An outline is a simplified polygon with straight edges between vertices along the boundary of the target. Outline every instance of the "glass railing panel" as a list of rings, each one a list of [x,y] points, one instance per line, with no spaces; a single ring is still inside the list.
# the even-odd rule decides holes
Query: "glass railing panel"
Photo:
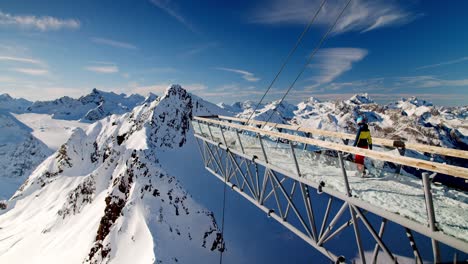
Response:
[[[191,121],[192,126],[194,130],[194,133],[199,135],[203,134],[202,133],[199,126],[197,121],[193,120],[194,121]]]
[[[454,187],[449,187],[436,182],[430,184],[430,188],[434,207],[436,226],[439,230],[449,235],[464,241],[468,243],[468,192],[455,188],[457,185],[453,183]],[[436,177],[447,177],[443,175],[440,175]]]
[[[198,123],[194,124],[194,127],[198,127],[199,132],[200,130],[200,135],[201,135],[206,138],[211,139],[209,132],[208,127],[205,123],[200,122],[196,122]]]

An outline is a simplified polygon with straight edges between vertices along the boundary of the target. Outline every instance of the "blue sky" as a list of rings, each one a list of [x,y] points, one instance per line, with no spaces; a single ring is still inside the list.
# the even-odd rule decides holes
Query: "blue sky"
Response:
[[[54,98],[65,95],[76,97],[90,92],[92,88],[117,92],[146,94],[150,91],[160,95],[170,83],[179,83],[192,92],[213,102],[232,102],[242,100],[259,100],[307,23],[320,5],[320,0],[211,1],[137,0],[114,1],[9,0],[0,2],[0,92],[33,100]],[[441,105],[468,105],[468,30],[468,17],[462,12],[468,9],[468,1],[454,1],[449,4],[443,1],[373,1],[353,0],[333,32],[313,59],[286,100],[295,102],[314,96],[324,99],[344,99],[356,93],[368,92],[376,101],[384,102],[414,95]],[[320,14],[270,93],[266,100],[279,99],[300,70],[306,59],[346,2],[342,0],[328,0]]]

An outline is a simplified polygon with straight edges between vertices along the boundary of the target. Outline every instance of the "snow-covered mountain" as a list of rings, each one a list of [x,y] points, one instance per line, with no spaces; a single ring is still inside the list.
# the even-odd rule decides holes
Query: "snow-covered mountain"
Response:
[[[414,97],[402,99],[396,102],[385,105],[376,104],[367,94],[356,94],[349,99],[340,101],[322,101],[312,97],[296,105],[283,102],[279,107],[277,101],[262,105],[251,118],[263,121],[270,116],[274,108],[276,108],[270,122],[297,124],[306,127],[351,133],[355,133],[357,128],[355,122],[356,116],[365,116],[371,128],[373,136],[394,139],[402,139],[411,142],[468,150],[468,106],[458,107],[447,107],[435,106],[431,103]],[[245,103],[236,103],[232,105],[218,104],[223,108],[239,117],[246,118],[252,113],[255,103],[249,101]],[[231,109],[241,109],[235,111]],[[233,106],[241,106],[236,108]]]
[[[229,112],[234,114],[238,114],[243,112],[246,110],[255,108],[256,104],[254,101],[248,100],[249,101],[241,102],[236,102],[232,104],[226,104],[222,102],[217,104],[219,107],[224,109]],[[260,103],[259,108],[261,108],[265,107],[265,104],[261,104]]]
[[[52,153],[46,145],[31,134],[32,130],[19,121],[11,114],[4,110],[0,110],[0,183],[0,200],[9,198],[14,192],[16,187],[18,187],[33,170]]]
[[[269,120],[269,122],[282,123],[286,123],[294,117],[294,113],[297,109],[297,106],[290,104],[286,102],[279,104],[279,100],[270,103],[264,104],[260,104],[252,116],[252,113],[257,105],[254,101],[236,102],[231,105],[221,103],[217,105],[234,115],[241,118],[247,118],[251,117],[252,119],[264,121]]]
[[[412,142],[465,150],[468,150],[468,122],[466,113],[467,107],[438,107],[428,102],[414,97],[403,99],[397,102],[384,105],[377,104],[366,94],[361,94],[344,101],[324,102],[308,100],[299,104],[291,123],[314,128],[319,128],[336,131],[342,131],[352,133],[356,132],[355,118],[360,115],[365,117],[369,123],[373,136],[392,139],[400,139]]]
[[[137,94],[133,94],[129,96],[125,94],[116,94],[112,92],[106,92],[95,89],[93,89],[91,93],[85,96],[75,99],[66,96],[52,101],[37,101],[27,108],[27,112],[35,113],[48,114],[52,115],[54,119],[79,120],[86,122],[94,122],[112,114],[122,114],[131,111],[136,106],[141,104],[146,100],[143,96]],[[155,99],[154,95],[150,95],[147,99],[151,101]]]
[[[212,213],[197,203],[180,184],[175,175],[169,173],[159,159],[172,160],[177,159],[178,150],[186,145],[194,145],[194,139],[190,121],[192,115],[205,115],[220,114],[224,112],[216,106],[189,94],[179,86],[175,85],[167,90],[164,96],[136,107],[130,112],[120,116],[113,115],[94,123],[85,130],[77,128],[67,142],[60,149],[41,164],[7,203],[7,209],[0,212],[0,263],[207,263],[216,261],[218,256],[215,252],[222,247],[223,243],[217,224]],[[194,172],[180,168],[181,173],[189,175]]]
[[[4,110],[10,112],[17,113],[21,113],[25,112],[27,108],[33,104],[33,102],[31,102],[25,99],[21,98],[13,98],[8,94],[0,94],[0,110]]]

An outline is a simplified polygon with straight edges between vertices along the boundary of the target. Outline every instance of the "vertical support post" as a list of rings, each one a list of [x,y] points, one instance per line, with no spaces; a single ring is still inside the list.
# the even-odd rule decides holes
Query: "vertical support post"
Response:
[[[227,149],[228,147],[224,134],[223,129],[221,125],[218,126],[221,132],[222,137],[224,145],[225,145]]]
[[[349,184],[346,170],[344,164],[343,157],[341,152],[338,152],[338,156],[340,164],[341,169],[344,177],[345,186],[346,190],[346,194],[351,197],[351,192]]]
[[[266,163],[268,163],[268,160],[266,152],[263,144],[262,137],[260,133],[257,133],[257,135],[259,139],[260,144],[264,158]]]
[[[255,184],[258,196],[259,197],[258,201],[260,202],[261,201],[260,196],[260,191],[259,178],[259,174],[258,167],[257,163],[254,163],[255,167],[255,177],[256,181]]]
[[[437,231],[435,214],[434,207],[431,190],[431,183],[429,177],[429,173],[423,171],[422,176],[423,186],[425,199],[426,207],[428,218],[429,226],[432,231]],[[430,239],[432,240],[433,254],[434,258],[434,262],[440,262],[440,254],[438,242],[434,239]]]
[[[356,214],[356,213],[350,205],[349,210],[350,208],[350,213],[352,217],[355,236],[361,260],[363,264],[367,263],[366,262],[361,240]],[[351,197],[351,192],[349,184],[346,170],[344,164],[343,157],[341,152],[338,152],[338,156],[340,165],[344,178],[345,185],[346,191],[347,196]]]
[[[291,150],[292,156],[295,166],[298,177],[302,177],[301,176],[299,165],[295,154],[294,147],[291,141],[289,141],[290,148]]]
[[[313,135],[309,132],[306,132],[305,135],[308,139],[309,138]],[[308,145],[309,144],[305,143],[304,144],[303,150],[306,150]]]
[[[394,146],[396,146],[398,151],[400,155],[401,156],[405,156],[406,149],[405,146],[404,142],[400,141],[395,141],[394,144]],[[400,174],[401,170],[403,166],[404,165],[399,164],[397,167],[396,173],[399,174]]]
[[[245,154],[245,151],[243,145],[241,141],[241,139],[239,135],[239,132],[236,128],[236,135],[239,142],[240,147],[243,154]]]
[[[207,125],[211,139],[211,140],[216,142],[213,136],[210,126],[210,124],[207,124]]]
[[[200,121],[198,120],[196,120],[200,131],[200,133],[203,137],[204,135],[202,128],[200,124]]]

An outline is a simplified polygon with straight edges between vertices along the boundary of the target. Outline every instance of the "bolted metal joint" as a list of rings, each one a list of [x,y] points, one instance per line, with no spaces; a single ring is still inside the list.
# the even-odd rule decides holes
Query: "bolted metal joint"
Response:
[[[276,212],[272,209],[269,209],[269,210],[267,214],[267,215],[270,219],[271,215],[272,214]]]
[[[323,193],[323,189],[321,188],[325,187],[325,183],[326,182],[322,181],[318,184],[320,185],[317,187],[317,192],[318,194],[322,194]]]

